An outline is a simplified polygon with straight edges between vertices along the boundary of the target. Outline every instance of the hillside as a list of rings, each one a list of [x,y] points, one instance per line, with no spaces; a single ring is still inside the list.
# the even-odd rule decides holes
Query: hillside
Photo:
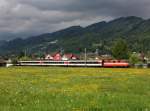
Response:
[[[7,42],[0,42],[0,55],[12,53],[11,54],[21,53],[20,52],[25,50],[29,53],[45,53],[59,51],[57,50],[64,49],[66,53],[67,52],[71,52],[78,53],[84,50],[85,46],[89,51],[94,51],[98,48],[101,52],[102,53],[110,52],[110,49],[114,41],[118,39],[118,38],[122,38],[126,40],[128,44],[130,49],[133,51],[149,51],[150,49],[150,20],[145,20],[141,18],[132,16],[128,17],[123,17],[116,19],[112,21],[106,22],[105,21],[94,24],[91,25],[86,27],[76,26],[70,27],[66,29],[51,33],[43,34],[38,36],[32,37],[25,39],[18,38]]]

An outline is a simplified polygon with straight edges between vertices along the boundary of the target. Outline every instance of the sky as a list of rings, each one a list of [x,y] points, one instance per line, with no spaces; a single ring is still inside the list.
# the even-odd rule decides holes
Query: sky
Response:
[[[91,24],[94,23],[102,21],[108,21],[119,17],[132,16],[137,16],[146,19],[150,18],[150,0],[0,0],[0,40],[10,40],[16,38],[26,38],[26,37],[38,35],[44,33],[48,33],[52,32],[72,26],[77,26],[78,25],[83,26],[83,27]]]

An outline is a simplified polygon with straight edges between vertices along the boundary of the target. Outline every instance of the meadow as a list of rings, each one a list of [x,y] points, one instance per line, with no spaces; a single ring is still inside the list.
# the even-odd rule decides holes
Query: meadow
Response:
[[[150,111],[150,69],[118,69],[112,68],[114,69],[100,68],[82,68],[44,67],[11,67],[9,68],[0,68],[0,111]]]

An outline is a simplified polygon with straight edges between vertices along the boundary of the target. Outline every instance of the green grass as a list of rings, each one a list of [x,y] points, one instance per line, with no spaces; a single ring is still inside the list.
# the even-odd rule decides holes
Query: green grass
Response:
[[[37,67],[12,67],[10,68],[0,68],[0,111],[150,111],[150,69],[114,69],[92,68],[71,68]]]

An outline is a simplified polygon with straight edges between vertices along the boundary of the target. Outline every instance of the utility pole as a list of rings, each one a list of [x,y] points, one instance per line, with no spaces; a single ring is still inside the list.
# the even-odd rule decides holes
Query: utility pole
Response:
[[[85,47],[85,67],[87,63],[87,49]]]
[[[26,54],[23,56],[27,57],[27,54],[28,48],[26,48],[24,53]]]
[[[27,54],[27,50],[25,48],[25,53],[24,55],[26,58]]]

